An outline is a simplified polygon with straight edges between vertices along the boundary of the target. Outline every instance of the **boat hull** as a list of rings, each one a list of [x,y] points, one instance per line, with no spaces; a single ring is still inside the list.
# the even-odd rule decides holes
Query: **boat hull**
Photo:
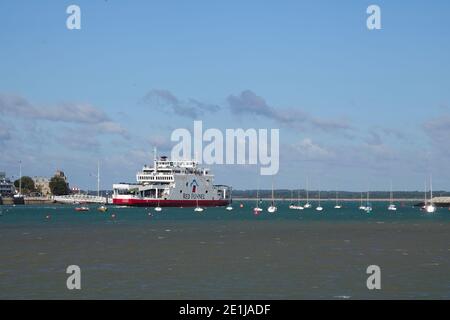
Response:
[[[149,199],[127,198],[123,199],[119,198],[113,198],[113,204],[116,205],[126,206],[149,207],[197,207],[197,205],[201,207],[205,207],[226,206],[230,204],[230,200],[224,200],[226,199],[218,200],[165,200]]]

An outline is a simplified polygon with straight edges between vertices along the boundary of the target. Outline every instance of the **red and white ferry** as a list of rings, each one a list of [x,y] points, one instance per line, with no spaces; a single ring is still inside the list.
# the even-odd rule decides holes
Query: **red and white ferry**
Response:
[[[211,174],[208,169],[200,168],[197,161],[189,160],[181,160],[173,161],[162,155],[159,160],[155,157],[153,167],[144,166],[142,170],[136,174],[137,183],[132,184],[126,183],[113,184],[113,194],[112,201],[114,205],[135,206],[160,207],[198,207],[227,206],[231,201],[231,188],[224,185],[213,185],[214,175]]]

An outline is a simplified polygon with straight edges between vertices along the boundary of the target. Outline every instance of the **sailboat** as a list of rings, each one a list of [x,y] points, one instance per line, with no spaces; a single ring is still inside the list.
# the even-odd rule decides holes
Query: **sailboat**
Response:
[[[254,214],[257,215],[261,212],[263,211],[263,209],[259,207],[260,200],[259,199],[259,175],[257,181],[257,186],[256,201],[256,205],[253,209]]]
[[[289,209],[294,209],[295,207],[295,206],[293,202],[293,190],[291,190],[291,202],[289,206]]]
[[[307,178],[306,193],[306,202],[304,206],[303,207],[307,209],[307,208],[311,208],[311,204],[309,202],[309,178]]]
[[[158,199],[158,204],[157,205],[154,209],[154,211],[159,212],[163,211],[162,210],[161,206],[160,208],[160,203]]]
[[[342,207],[338,202],[338,193],[336,190],[336,203],[334,207],[336,209],[341,209]]]
[[[369,191],[367,191],[367,201],[366,206],[364,210],[366,213],[370,213],[372,210],[372,208],[369,201]]]
[[[397,210],[396,206],[393,202],[393,195],[392,186],[392,182],[391,180],[390,187],[390,205],[388,206],[388,210],[391,211],[395,211]]]
[[[428,203],[425,195],[425,203],[424,208],[426,213],[433,213],[436,211],[436,207],[433,202],[432,185],[432,178],[430,174],[430,200]]]
[[[274,194],[274,190],[273,181],[272,184],[272,198],[271,205],[268,207],[267,211],[270,213],[275,213],[277,211],[277,207],[275,205]]]
[[[199,207],[198,200],[197,198],[196,200],[196,208],[193,210],[196,212],[202,212],[205,210],[201,207]]]
[[[366,206],[363,205],[363,192],[361,192],[361,196],[360,205],[359,209],[362,210],[366,210]]]
[[[321,192],[319,188],[318,195],[318,206],[316,208],[317,211],[323,211],[323,207],[321,205],[321,200],[320,202],[321,198],[320,196]]]
[[[297,205],[293,204],[288,208],[295,210],[304,210],[304,207],[300,205],[300,190],[297,190]]]
[[[231,211],[233,210],[232,203],[232,189],[230,189],[230,202],[228,206],[226,208],[227,211]]]
[[[13,199],[13,204],[16,205],[21,205],[25,204],[24,196],[22,194],[22,174],[21,165],[21,161],[19,161],[19,190],[18,194],[14,194]]]

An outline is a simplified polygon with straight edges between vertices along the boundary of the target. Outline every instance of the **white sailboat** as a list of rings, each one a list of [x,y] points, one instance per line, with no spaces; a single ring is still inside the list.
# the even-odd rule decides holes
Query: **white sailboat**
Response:
[[[372,211],[372,207],[369,201],[369,191],[367,191],[367,199],[366,206],[364,210],[366,213],[370,213]]]
[[[432,185],[432,177],[430,174],[430,200],[428,203],[426,199],[425,200],[425,212],[428,213],[434,213],[436,210],[437,209],[433,202]]]
[[[160,208],[160,203],[158,200],[158,204],[154,209],[154,211],[159,212],[163,211],[162,210],[161,206]]]
[[[274,189],[273,182],[272,183],[272,197],[271,204],[268,208],[267,211],[270,213],[275,213],[277,211],[277,207],[275,205],[274,193]]]
[[[363,192],[361,192],[360,206],[359,209],[362,210],[366,210],[366,206],[363,205]]]
[[[228,206],[226,208],[227,211],[231,211],[233,210],[232,203],[232,189],[230,189],[230,202]]]
[[[392,182],[391,180],[390,187],[390,203],[388,207],[388,210],[391,211],[396,211],[397,209],[396,205],[393,202],[393,195],[392,186]]]
[[[307,176],[306,191],[306,202],[304,206],[303,207],[307,209],[310,208],[311,208],[311,204],[309,202],[309,179]]]
[[[257,185],[256,201],[256,205],[253,209],[254,214],[257,215],[261,212],[263,211],[263,209],[259,207],[260,200],[259,197],[259,176],[258,174]]]
[[[196,212],[202,212],[205,210],[201,207],[199,207],[198,200],[197,198],[196,200],[196,208],[193,210]]]
[[[19,161],[19,191],[18,193],[13,195],[13,205],[20,205],[25,204],[24,196],[22,194],[22,172],[21,161]]]
[[[297,193],[297,205],[294,204],[289,207],[290,209],[297,210],[304,210],[304,207],[300,205],[300,190],[298,190]]]
[[[295,204],[293,202],[293,190],[291,190],[291,195],[290,202],[291,200],[289,207],[289,209],[295,209]]]
[[[334,207],[336,209],[341,209],[342,207],[343,206],[339,204],[338,199],[338,191],[336,191],[336,203]]]
[[[317,211],[323,211],[323,207],[321,205],[321,192],[319,187],[318,194],[318,206],[316,208]]]

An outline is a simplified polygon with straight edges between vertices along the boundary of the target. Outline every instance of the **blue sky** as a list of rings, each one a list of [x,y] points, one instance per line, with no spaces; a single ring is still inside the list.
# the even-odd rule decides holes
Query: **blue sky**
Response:
[[[97,183],[90,173],[95,172],[98,158],[102,163],[102,188],[109,188],[114,181],[133,181],[135,172],[145,163],[149,163],[153,145],[167,153],[170,148],[170,132],[179,127],[192,128],[194,119],[202,120],[206,128],[279,128],[281,162],[275,185],[281,188],[304,188],[306,175],[310,177],[312,188],[357,190],[388,189],[392,177],[395,189],[422,190],[425,177],[433,173],[435,189],[449,189],[450,173],[450,61],[450,3],[446,1],[236,1],[15,1],[3,0],[0,6],[0,170],[17,176],[17,160],[22,159],[25,175],[50,176],[58,167],[66,172],[72,185],[93,189]],[[239,189],[255,188],[255,166],[213,166],[217,183],[227,183]],[[382,30],[369,31],[366,27],[366,9],[372,3],[381,7]],[[66,7],[75,3],[81,7],[81,30],[67,30],[66,25]],[[155,96],[159,91],[176,98],[179,109],[168,103],[157,103]],[[276,115],[292,114],[293,123],[280,120]],[[240,104],[234,110],[230,105],[230,97],[239,98]],[[270,187],[272,178],[262,177],[261,187]],[[255,106],[248,97],[257,97],[261,103]]]

